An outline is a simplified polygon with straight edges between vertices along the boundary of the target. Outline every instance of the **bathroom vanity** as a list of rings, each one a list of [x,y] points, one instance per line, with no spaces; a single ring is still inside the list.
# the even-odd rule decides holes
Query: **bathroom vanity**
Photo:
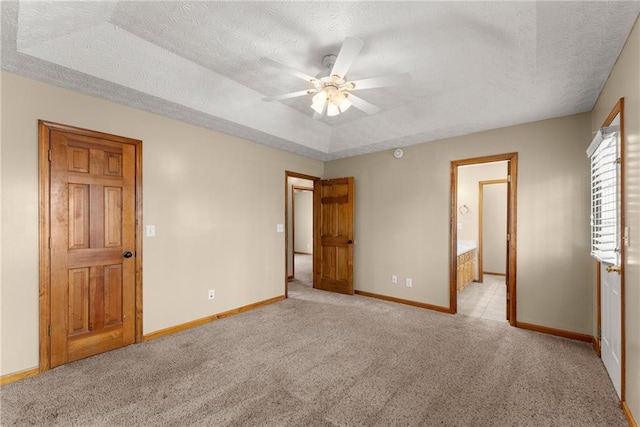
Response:
[[[477,260],[477,246],[475,241],[458,240],[457,245],[457,289],[459,293],[470,283],[476,280]]]

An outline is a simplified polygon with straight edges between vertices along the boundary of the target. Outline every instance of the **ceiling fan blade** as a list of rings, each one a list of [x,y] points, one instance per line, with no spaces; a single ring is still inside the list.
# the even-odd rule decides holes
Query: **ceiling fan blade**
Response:
[[[266,65],[272,66],[288,73],[294,76],[309,82],[312,82],[316,80],[316,78],[307,74],[290,67],[275,60],[270,58],[262,57],[261,62]]]
[[[262,99],[267,102],[276,101],[293,98],[308,95],[315,93],[315,91],[313,90],[304,90],[302,91],[294,92],[280,95],[263,97]]]
[[[376,88],[399,85],[407,83],[411,80],[411,75],[408,73],[402,73],[400,74],[391,75],[372,78],[364,79],[348,82],[347,85],[353,85],[353,87],[347,90],[356,90]]]
[[[344,78],[352,64],[364,45],[363,41],[357,38],[351,37],[346,37],[338,54],[330,75],[337,75]]]
[[[372,115],[377,113],[381,110],[374,105],[350,93],[349,92],[348,99],[352,105],[357,108],[367,113]]]

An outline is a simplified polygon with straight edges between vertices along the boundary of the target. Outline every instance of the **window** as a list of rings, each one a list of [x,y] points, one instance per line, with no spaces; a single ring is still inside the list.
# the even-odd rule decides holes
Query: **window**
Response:
[[[619,114],[609,127],[600,129],[587,150],[587,154],[590,159],[591,167],[591,255],[599,261],[616,266],[620,266],[620,218],[619,185],[620,163],[619,149],[620,145]]]

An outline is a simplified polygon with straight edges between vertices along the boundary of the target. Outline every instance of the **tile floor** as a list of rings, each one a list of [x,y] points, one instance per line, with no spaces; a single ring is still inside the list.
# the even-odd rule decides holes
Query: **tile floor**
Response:
[[[492,320],[506,322],[506,292],[505,277],[485,274],[483,277],[484,282],[480,283],[474,282],[466,286],[464,290],[458,294],[458,314]]]

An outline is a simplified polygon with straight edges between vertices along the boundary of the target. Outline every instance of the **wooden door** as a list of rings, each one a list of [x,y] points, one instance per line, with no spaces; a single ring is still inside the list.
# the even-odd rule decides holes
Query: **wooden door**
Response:
[[[50,184],[49,198],[50,206],[50,278],[49,282],[50,344],[50,368],[133,343],[136,338],[136,239],[136,146],[116,140],[109,140],[107,135],[97,133],[93,136],[55,129],[49,129]]]
[[[314,185],[314,214],[315,218],[314,255],[314,288],[346,294],[354,294],[353,279],[353,242],[354,196],[354,177],[316,181]]]

